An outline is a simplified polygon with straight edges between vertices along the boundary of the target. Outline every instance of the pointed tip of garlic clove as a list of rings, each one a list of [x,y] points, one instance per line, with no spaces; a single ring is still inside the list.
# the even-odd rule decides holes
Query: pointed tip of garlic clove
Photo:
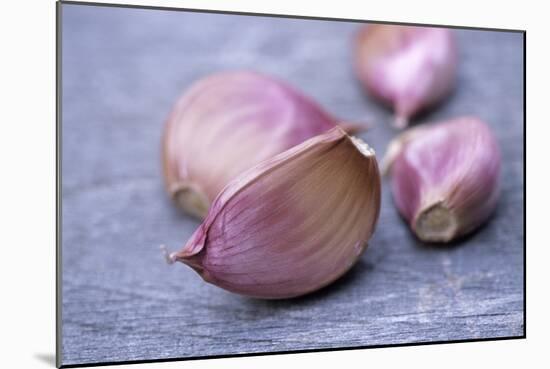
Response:
[[[409,124],[409,118],[404,115],[396,114],[392,122],[392,126],[397,129],[402,129],[406,128]]]
[[[159,247],[164,257],[166,262],[171,265],[172,264],[176,261],[176,253],[174,252],[170,253],[165,245],[160,245]]]
[[[390,174],[393,163],[398,153],[399,152],[395,152],[391,154],[390,153],[386,153],[381,162],[381,167],[380,171],[382,177],[386,177]]]
[[[411,128],[409,128],[402,132],[396,137],[392,139],[388,145],[386,152],[382,158],[381,171],[382,176],[386,176],[390,174],[391,168],[394,162],[398,156],[404,149],[408,142],[412,140],[422,134],[422,132],[429,128],[430,124],[425,125],[421,125]]]

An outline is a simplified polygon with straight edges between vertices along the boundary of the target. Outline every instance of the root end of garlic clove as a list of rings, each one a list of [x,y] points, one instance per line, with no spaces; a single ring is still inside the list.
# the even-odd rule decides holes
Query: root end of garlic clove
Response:
[[[172,188],[171,192],[174,200],[180,208],[192,215],[200,219],[204,219],[208,212],[210,206],[210,202],[207,196],[201,188],[193,183],[183,182],[184,183],[179,183]]]
[[[426,242],[438,242],[445,243],[450,241],[455,238],[459,229],[459,225],[456,215],[440,201],[421,210],[415,218],[413,225],[413,230],[419,239]]]

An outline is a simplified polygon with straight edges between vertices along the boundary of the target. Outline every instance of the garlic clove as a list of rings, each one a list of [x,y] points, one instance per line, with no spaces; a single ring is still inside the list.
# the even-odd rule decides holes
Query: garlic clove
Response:
[[[191,86],[176,103],[166,123],[163,141],[163,168],[167,191],[179,207],[199,218],[204,218],[214,198],[229,181],[240,173],[258,163],[336,126],[336,120],[315,103],[285,83],[258,73],[246,71],[216,73],[200,80]],[[360,125],[348,124],[350,130],[360,129]]]
[[[449,242],[474,230],[487,220],[496,206],[499,194],[501,159],[499,146],[488,125],[475,117],[462,117],[438,124],[425,125],[406,131],[390,143],[384,163],[391,176],[391,187],[395,203],[402,216],[408,221],[413,232],[422,240],[428,242]]]
[[[206,218],[181,251],[169,254],[169,260],[183,262],[198,272],[204,280],[232,292],[260,298],[285,298],[299,296],[316,290],[332,282],[353,266],[367,246],[367,242],[374,231],[380,208],[380,177],[374,151],[358,138],[348,136],[341,128],[336,127],[259,164],[237,177],[224,188],[215,200]]]
[[[457,55],[456,44],[452,30],[441,28],[410,26],[384,25],[365,25],[358,34],[355,51],[355,65],[356,73],[363,84],[372,95],[391,106],[396,113],[394,124],[397,128],[407,127],[409,119],[422,110],[434,105],[450,93],[454,84],[456,72]]]

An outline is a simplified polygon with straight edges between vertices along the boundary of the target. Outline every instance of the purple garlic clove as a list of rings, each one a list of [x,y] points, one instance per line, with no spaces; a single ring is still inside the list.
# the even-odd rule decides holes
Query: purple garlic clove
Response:
[[[475,117],[461,117],[443,123],[420,126],[407,130],[390,143],[384,162],[384,166],[391,176],[391,186],[395,203],[400,213],[410,224],[411,229],[419,239],[429,242],[448,242],[474,230],[487,220],[495,208],[499,194],[499,187],[501,160],[499,146],[488,125]]]
[[[203,219],[213,200],[228,182],[240,173],[258,163],[336,126],[336,120],[311,100],[281,81],[253,72],[242,71],[219,73],[202,79],[191,86],[175,105],[167,121],[163,141],[163,164],[166,189],[177,205],[193,215]],[[359,127],[350,125],[352,130]]]
[[[356,43],[355,69],[360,80],[369,92],[374,96],[392,107],[395,112],[395,125],[399,128],[406,127],[410,118],[420,111],[437,103],[450,93],[454,84],[456,68],[457,51],[453,31],[448,29],[427,27],[387,25],[378,25],[374,24],[365,26],[359,32]]]
[[[353,266],[367,246],[367,242],[374,231],[380,208],[380,177],[374,151],[358,138],[348,136],[341,128],[336,127],[261,163],[238,176],[227,185],[214,201],[206,218],[181,251],[170,254],[167,260],[183,262],[199,273],[204,280],[232,292],[260,298],[285,298],[299,296],[316,290],[334,281]]]

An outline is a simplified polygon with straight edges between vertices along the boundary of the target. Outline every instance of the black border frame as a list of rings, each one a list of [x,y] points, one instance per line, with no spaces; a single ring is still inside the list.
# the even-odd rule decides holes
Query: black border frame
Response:
[[[477,342],[527,339],[526,269],[527,246],[526,207],[527,189],[526,178],[527,166],[526,131],[526,30],[497,28],[492,28],[434,24],[401,22],[307,16],[218,10],[169,7],[110,3],[84,2],[68,0],[56,0],[56,84],[55,88],[56,98],[56,199],[56,336],[56,368],[72,368],[106,366],[130,364],[158,363],[180,361],[244,357],[289,354],[309,353],[367,349],[391,347],[405,347]],[[139,360],[95,362],[87,363],[62,365],[62,279],[61,274],[62,254],[61,242],[62,238],[61,213],[62,164],[61,135],[62,109],[62,8],[64,4],[75,5],[140,9],[237,15],[308,20],[318,20],[357,23],[369,23],[426,26],[432,27],[489,31],[523,33],[523,175],[524,185],[523,210],[523,335],[517,336],[422,342],[326,348],[235,354],[185,357]]]

